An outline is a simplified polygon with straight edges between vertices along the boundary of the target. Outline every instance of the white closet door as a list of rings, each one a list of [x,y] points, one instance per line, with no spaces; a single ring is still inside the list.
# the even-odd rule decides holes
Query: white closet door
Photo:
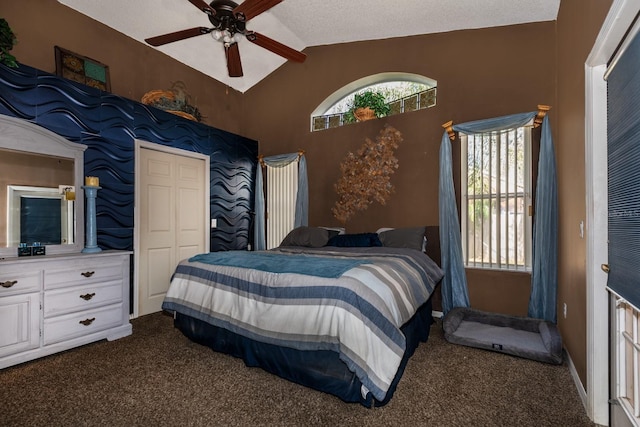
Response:
[[[206,234],[204,217],[205,213],[205,162],[199,159],[143,148],[140,152],[140,169],[138,178],[140,182],[140,224],[139,259],[138,314],[143,315],[159,311],[168,288],[171,275],[180,260],[205,251]]]

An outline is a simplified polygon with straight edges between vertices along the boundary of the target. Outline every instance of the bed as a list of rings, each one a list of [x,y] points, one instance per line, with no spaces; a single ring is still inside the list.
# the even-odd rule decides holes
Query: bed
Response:
[[[388,229],[380,233],[332,236],[332,231],[317,227],[304,227],[293,231],[278,248],[267,251],[234,251],[200,254],[180,262],[174,273],[162,309],[174,312],[175,326],[190,339],[218,351],[242,358],[247,366],[255,366],[292,381],[336,396],[347,402],[358,402],[367,407],[384,405],[391,399],[407,362],[420,342],[427,342],[432,318],[431,296],[443,273],[436,263],[419,247],[408,245],[405,237],[416,234],[416,229]],[[420,241],[422,245],[425,228],[421,226]]]

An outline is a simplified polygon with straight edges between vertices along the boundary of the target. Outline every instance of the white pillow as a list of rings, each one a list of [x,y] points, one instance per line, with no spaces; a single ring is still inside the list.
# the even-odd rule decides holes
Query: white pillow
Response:
[[[341,227],[321,227],[319,228],[323,228],[329,231],[338,231],[339,236],[340,235],[345,234],[345,228]]]

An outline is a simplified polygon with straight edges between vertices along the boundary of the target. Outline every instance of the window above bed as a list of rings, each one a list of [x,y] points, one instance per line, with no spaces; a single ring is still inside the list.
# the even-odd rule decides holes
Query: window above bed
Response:
[[[381,73],[357,80],[339,89],[324,100],[311,114],[311,131],[318,131],[342,126],[351,123],[347,118],[349,109],[356,95],[368,91],[373,91],[383,94],[390,111],[388,115],[392,115],[429,108],[436,105],[436,99],[437,81],[424,76],[408,73]]]

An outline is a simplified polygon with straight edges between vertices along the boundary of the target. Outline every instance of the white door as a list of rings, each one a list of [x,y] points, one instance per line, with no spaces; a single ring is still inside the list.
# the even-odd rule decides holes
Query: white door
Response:
[[[624,426],[632,425],[631,418],[621,404],[616,404],[615,394],[610,396],[609,391],[615,391],[620,385],[618,360],[616,356],[616,309],[614,300],[607,291],[607,276],[600,266],[610,262],[608,251],[609,240],[608,171],[608,101],[608,83],[605,79],[608,69],[619,60],[613,57],[625,51],[624,38],[631,40],[629,29],[633,24],[640,9],[640,0],[614,0],[586,63],[585,71],[586,139],[585,154],[586,158],[587,222],[587,353],[586,408],[591,419],[599,425]],[[634,382],[640,385],[640,378],[636,377]]]
[[[167,291],[172,273],[180,260],[208,250],[208,229],[205,218],[208,218],[208,207],[207,162],[203,159],[141,147],[139,151],[139,164],[137,174],[139,194],[137,198],[139,205],[137,228],[139,237],[138,248],[138,269],[137,316],[160,311],[162,302]]]

